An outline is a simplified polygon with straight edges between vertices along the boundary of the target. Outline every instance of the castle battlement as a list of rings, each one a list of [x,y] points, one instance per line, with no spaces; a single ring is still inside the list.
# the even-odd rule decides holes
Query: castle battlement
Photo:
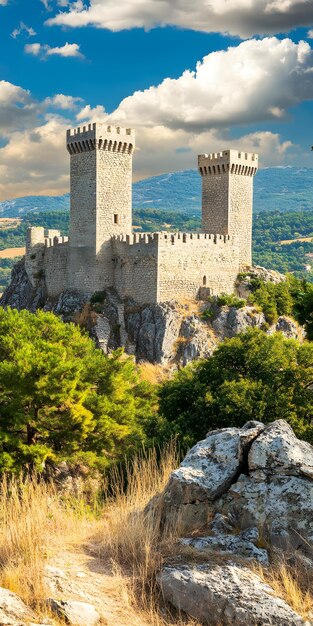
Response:
[[[112,237],[113,242],[122,243],[127,245],[144,244],[149,244],[152,242],[161,242],[173,244],[178,243],[184,244],[192,242],[196,244],[201,241],[205,241],[213,243],[222,242],[227,244],[228,242],[233,243],[233,238],[229,235],[225,235],[202,233],[190,233],[161,231],[163,232],[149,233],[135,233],[131,235],[121,235]]]
[[[114,126],[102,123],[87,124],[89,125],[67,130],[67,150],[71,155],[76,153],[87,152],[97,149],[113,152],[131,154],[135,146],[135,131],[130,128],[125,128],[118,126]]]
[[[221,153],[202,154],[198,156],[198,168],[201,176],[213,175],[234,174],[238,174],[248,176],[253,176],[256,174],[258,167],[258,155],[254,153],[248,153],[243,151],[231,150],[220,152]]]

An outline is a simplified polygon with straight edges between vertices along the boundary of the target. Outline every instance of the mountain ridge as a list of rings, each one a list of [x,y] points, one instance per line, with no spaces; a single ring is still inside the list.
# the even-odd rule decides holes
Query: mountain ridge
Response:
[[[287,165],[265,168],[259,171],[254,182],[254,209],[256,213],[275,210],[282,211],[309,210],[313,208],[313,168],[300,168]],[[177,211],[191,215],[201,212],[201,178],[195,169],[166,173],[133,183],[133,208],[159,208],[165,210]],[[0,202],[0,217],[22,217],[27,213],[35,211],[69,210],[70,195],[68,193],[58,196],[26,196]]]

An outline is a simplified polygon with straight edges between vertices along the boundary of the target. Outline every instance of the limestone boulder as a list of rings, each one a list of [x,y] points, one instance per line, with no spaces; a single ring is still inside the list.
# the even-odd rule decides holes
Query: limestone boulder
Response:
[[[297,439],[292,429],[286,421],[282,420],[278,420],[269,424],[253,443],[249,452],[248,461],[249,474],[253,473],[254,480],[259,478],[262,480],[269,475],[284,475],[307,477],[313,479],[313,447],[308,443]]]
[[[258,422],[249,422],[242,428],[228,428],[214,431],[208,434],[207,438],[197,444],[191,449],[178,469],[171,474],[168,484],[162,496],[162,502],[165,517],[180,516],[186,529],[196,528],[207,523],[213,508],[212,504],[215,500],[228,491],[232,483],[236,482],[242,471],[248,449],[253,441],[264,428],[264,425]]]
[[[213,554],[227,556],[236,556],[251,561],[256,561],[265,566],[269,565],[269,560],[267,551],[263,548],[259,548],[251,541],[245,537],[244,532],[237,535],[232,534],[226,535],[222,534],[215,536],[210,536],[186,538],[180,540],[181,545],[192,549],[198,553],[204,554],[208,556]]]
[[[24,603],[16,594],[4,588],[0,588],[0,624],[4,626],[23,626],[29,623],[30,621],[35,622],[36,620],[36,616]]]
[[[97,626],[100,622],[100,616],[93,605],[84,602],[74,601],[66,601],[50,599],[49,598],[48,603],[51,609],[58,617],[62,619],[71,626]]]
[[[308,624],[283,600],[275,595],[274,590],[249,569],[241,565],[233,563],[217,563],[213,561],[202,565],[181,565],[177,567],[165,567],[160,576],[160,583],[165,599],[178,609],[198,620],[201,624],[213,626],[276,626],[294,626]]]

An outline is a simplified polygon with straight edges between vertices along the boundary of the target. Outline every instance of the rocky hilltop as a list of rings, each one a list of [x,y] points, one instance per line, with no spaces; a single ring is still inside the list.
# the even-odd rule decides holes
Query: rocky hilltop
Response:
[[[220,342],[252,327],[266,328],[267,332],[282,331],[286,337],[302,339],[303,331],[293,319],[282,316],[269,328],[264,315],[257,307],[247,305],[240,308],[233,306],[218,306],[214,300],[210,302],[191,301],[177,302],[173,301],[155,305],[141,306],[131,299],[121,300],[113,289],[94,294],[91,299],[87,296],[79,296],[73,292],[65,291],[56,299],[48,298],[43,277],[39,275],[34,288],[30,282],[25,269],[24,258],[13,267],[11,283],[4,293],[0,301],[0,305],[33,311],[39,308],[56,313],[66,321],[74,321],[86,327],[101,349],[106,353],[122,346],[127,353],[135,355],[137,359],[162,364],[177,364],[184,365],[193,360],[210,356]],[[283,281],[285,277],[277,272],[258,267],[252,270],[246,280],[241,281],[237,289],[239,297],[246,298],[249,294],[249,282],[252,276],[275,283]]]

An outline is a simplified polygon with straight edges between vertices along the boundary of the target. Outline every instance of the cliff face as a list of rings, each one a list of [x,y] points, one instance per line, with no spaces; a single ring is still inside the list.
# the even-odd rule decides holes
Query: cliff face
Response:
[[[0,305],[20,309],[27,309],[31,311],[41,308],[59,315],[66,321],[74,321],[87,328],[99,347],[106,353],[122,346],[128,354],[134,354],[138,360],[145,360],[153,363],[185,365],[194,359],[209,357],[220,342],[252,327],[266,328],[265,315],[253,306],[245,306],[239,309],[232,306],[218,306],[214,303],[190,301],[178,302],[173,301],[149,306],[139,305],[131,299],[121,300],[112,289],[96,294],[90,301],[87,295],[78,295],[70,291],[64,291],[57,299],[48,298],[45,287],[44,278],[39,275],[34,286],[29,282],[23,259],[13,268],[11,284],[4,293],[0,301]],[[290,318],[280,317],[275,325],[267,328],[267,332],[281,331],[288,337],[303,338],[303,330]],[[267,271],[262,268],[256,268],[252,271],[263,279],[273,282],[279,282],[285,278],[276,272]],[[240,284],[240,296],[246,296],[249,288],[249,278]]]

